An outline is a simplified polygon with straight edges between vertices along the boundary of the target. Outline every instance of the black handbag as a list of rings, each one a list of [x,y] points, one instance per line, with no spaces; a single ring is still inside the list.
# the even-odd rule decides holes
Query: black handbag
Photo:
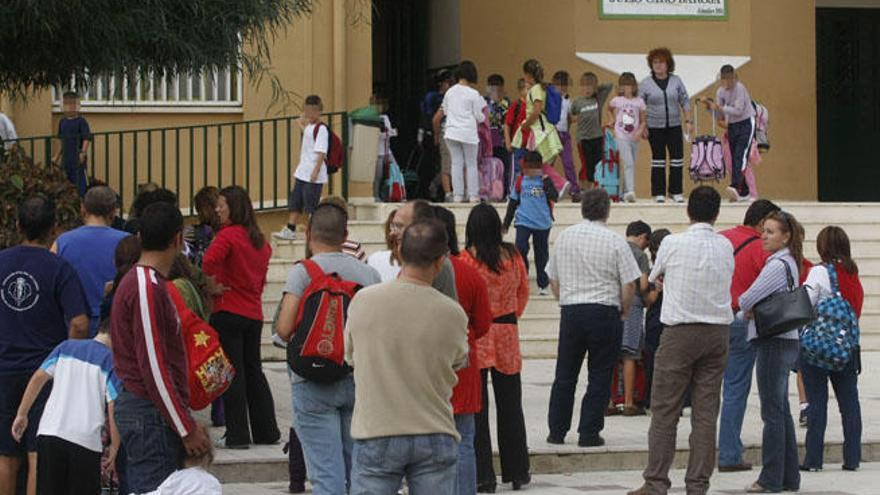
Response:
[[[780,260],[785,267],[789,290],[772,294],[756,304],[752,310],[758,338],[771,338],[783,333],[802,327],[816,318],[816,313],[808,294],[806,286],[795,287],[795,282],[790,268],[787,262]]]

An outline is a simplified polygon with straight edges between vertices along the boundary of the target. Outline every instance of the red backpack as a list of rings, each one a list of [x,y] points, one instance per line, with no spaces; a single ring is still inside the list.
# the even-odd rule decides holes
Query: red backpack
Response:
[[[204,409],[228,389],[235,375],[235,369],[222,347],[216,330],[187,307],[185,301],[173,282],[168,281],[165,286],[177,310],[181,325],[181,333],[187,355],[188,382],[190,395],[189,404],[194,411]]]
[[[326,154],[324,163],[326,164],[328,174],[332,174],[337,172],[343,167],[345,160],[345,150],[341,140],[338,135],[333,132],[324,122],[319,122],[314,126],[313,137],[316,141],[320,129],[323,125],[327,129],[328,135],[328,149]]]
[[[351,367],[344,362],[344,331],[349,303],[361,286],[354,282],[343,280],[335,273],[327,274],[312,260],[302,260],[302,265],[312,280],[301,297],[294,326],[294,332],[287,349],[287,361],[292,371],[307,380],[322,383],[333,383],[343,378],[351,372]]]

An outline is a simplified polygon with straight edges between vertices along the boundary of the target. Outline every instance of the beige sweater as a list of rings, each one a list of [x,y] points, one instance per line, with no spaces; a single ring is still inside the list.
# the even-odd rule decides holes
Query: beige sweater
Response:
[[[346,361],[354,367],[355,403],[352,424],[352,436],[356,439],[367,439],[380,437],[443,433],[459,438],[455,425],[450,399],[457,380],[455,370],[466,364],[468,352],[466,314],[456,302],[431,287],[395,280],[363,289],[354,297],[349,308],[346,330]]]

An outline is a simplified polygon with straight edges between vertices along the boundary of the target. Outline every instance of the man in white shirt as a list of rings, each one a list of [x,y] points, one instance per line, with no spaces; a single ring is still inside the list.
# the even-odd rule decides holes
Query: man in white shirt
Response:
[[[727,361],[729,324],[733,321],[730,290],[734,267],[733,247],[726,237],[714,232],[713,226],[718,216],[721,199],[719,193],[710,187],[701,185],[691,193],[687,207],[691,225],[687,231],[665,237],[648,281],[661,285],[664,296],[661,317],[665,330],[655,358],[651,406],[652,416],[649,434],[649,461],[643,474],[645,484],[628,495],[666,494],[671,485],[668,475],[675,454],[677,426],[685,393],[691,387],[692,406],[690,443],[691,449],[686,477],[687,493],[703,494],[707,492],[716,457],[715,444],[721,385]]]
[[[305,98],[302,118],[298,119],[297,123],[303,131],[301,142],[300,160],[294,175],[294,186],[288,198],[289,219],[287,224],[281,231],[274,234],[277,239],[286,240],[296,240],[296,225],[301,222],[307,223],[309,215],[314,212],[319,203],[324,183],[328,183],[328,173],[325,161],[329,148],[330,140],[329,127],[319,119],[324,106],[319,96],[315,95],[310,95]]]
[[[574,397],[580,371],[585,355],[588,355],[588,386],[581,408],[578,445],[584,447],[600,446],[605,443],[600,434],[604,426],[604,413],[610,397],[612,376],[619,354],[623,330],[622,315],[626,314],[634,295],[634,282],[642,274],[624,237],[613,232],[605,225],[610,212],[610,199],[605,189],[593,189],[582,194],[582,215],[586,221],[568,228],[558,237],[546,271],[550,279],[551,289],[561,305],[561,315],[557,365],[550,400],[548,418],[549,430],[548,443],[562,444],[571,424]]]

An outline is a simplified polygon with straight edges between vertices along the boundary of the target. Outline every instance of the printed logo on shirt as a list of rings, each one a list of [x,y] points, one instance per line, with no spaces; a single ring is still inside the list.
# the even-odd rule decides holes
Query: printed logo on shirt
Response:
[[[2,300],[7,307],[14,311],[22,312],[31,309],[39,300],[40,295],[39,290],[39,285],[32,275],[23,271],[17,271],[8,275],[2,282]]]
[[[594,101],[591,101],[581,108],[580,113],[586,113],[598,110],[598,102]]]

